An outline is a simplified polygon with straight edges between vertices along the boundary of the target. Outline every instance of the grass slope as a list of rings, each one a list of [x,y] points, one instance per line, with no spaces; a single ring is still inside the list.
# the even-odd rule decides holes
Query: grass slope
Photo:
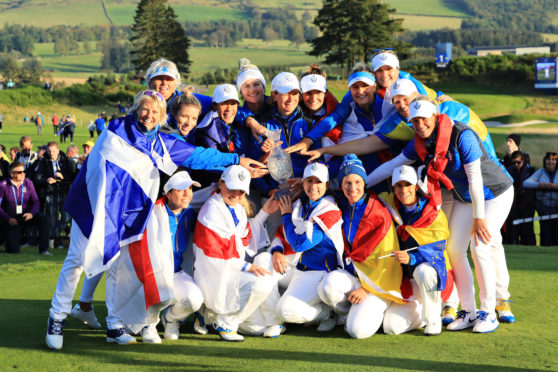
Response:
[[[435,0],[424,0],[420,1],[410,0],[386,0],[385,3],[396,9],[399,14],[425,15],[430,16],[439,16],[462,17],[468,17],[469,15],[455,5],[453,1]]]
[[[191,332],[191,320],[182,328],[180,341],[163,341],[163,345],[145,345],[141,343],[122,347],[106,344],[104,330],[90,330],[71,319],[66,322],[64,348],[60,353],[47,350],[44,339],[50,301],[65,252],[56,250],[54,258],[38,256],[34,247],[24,248],[19,257],[0,253],[0,310],[3,315],[0,319],[0,327],[6,337],[0,338],[0,350],[3,370],[115,370],[167,370],[171,369],[224,371],[287,370],[341,370],[353,371],[398,370],[453,371],[490,370],[494,372],[529,370],[534,371],[558,370],[558,357],[554,351],[558,332],[558,321],[540,310],[558,307],[556,274],[558,259],[556,248],[542,248],[511,246],[506,248],[511,280],[510,290],[514,301],[513,310],[518,320],[517,324],[504,324],[493,334],[478,335],[467,331],[453,333],[445,331],[438,337],[424,337],[421,330],[398,336],[379,334],[364,340],[351,340],[340,327],[326,334],[318,334],[314,329],[288,325],[288,332],[276,340],[249,336],[244,343],[226,343],[218,340],[218,335],[199,336]],[[106,314],[103,279],[95,295],[96,313],[103,324]],[[75,301],[79,296],[81,283],[76,292]]]

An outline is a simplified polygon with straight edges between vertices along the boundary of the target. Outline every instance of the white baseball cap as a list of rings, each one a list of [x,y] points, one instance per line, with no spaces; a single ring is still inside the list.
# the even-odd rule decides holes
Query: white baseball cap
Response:
[[[406,181],[413,185],[417,185],[418,180],[417,173],[413,167],[407,165],[403,165],[394,169],[392,176],[392,186],[395,186],[398,182],[402,181]]]
[[[306,180],[305,179],[313,176],[317,178],[322,182],[328,182],[329,180],[329,174],[327,166],[321,163],[319,163],[315,162],[307,165],[304,170],[303,176],[303,180]]]
[[[390,90],[390,94],[392,98],[398,95],[409,96],[414,93],[418,91],[415,85],[411,80],[407,79],[399,79],[391,86]]]
[[[149,81],[155,77],[160,76],[168,76],[174,79],[174,80],[178,80],[177,71],[173,71],[173,69],[169,69],[169,67],[164,65],[159,67],[156,70],[151,72],[147,79],[148,84],[150,82]]]
[[[327,84],[326,80],[322,75],[314,74],[303,76],[300,82],[302,92],[305,93],[312,90],[317,90],[325,93],[327,90]]]
[[[300,87],[299,82],[297,78],[293,73],[287,72],[281,72],[274,77],[272,81],[271,87],[271,91],[276,91],[282,94],[285,94],[295,89],[300,91]]]
[[[164,184],[163,190],[165,194],[173,189],[180,190],[185,190],[193,185],[198,187],[202,186],[197,182],[192,180],[188,172],[186,171],[179,171],[169,178],[169,180]]]
[[[249,171],[243,167],[239,165],[233,165],[226,168],[224,172],[222,173],[221,178],[225,183],[226,187],[230,190],[241,190],[249,194],[249,190],[251,178]]]
[[[390,66],[390,67],[399,69],[399,62],[398,58],[394,54],[388,53],[381,53],[373,57],[372,62],[372,67],[374,72],[381,67],[385,65]]]
[[[413,101],[410,105],[410,114],[409,119],[412,119],[416,117],[430,118],[434,114],[438,112],[437,106],[430,102],[426,101],[418,100],[420,101]]]
[[[218,104],[230,100],[234,100],[238,103],[240,103],[237,91],[233,84],[221,84],[216,87],[213,93],[213,102]]]

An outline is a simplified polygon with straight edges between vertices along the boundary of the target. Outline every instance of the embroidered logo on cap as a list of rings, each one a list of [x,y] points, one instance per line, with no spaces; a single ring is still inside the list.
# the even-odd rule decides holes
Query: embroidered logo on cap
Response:
[[[386,60],[388,57],[388,55],[384,53],[385,54],[380,54],[379,58],[382,60]]]
[[[288,74],[285,75],[285,80],[289,82],[293,80],[293,79],[292,75]]]
[[[225,85],[224,88],[223,87],[225,93],[230,93],[231,91],[231,87],[229,85]]]
[[[418,101],[414,103],[414,109],[418,110],[419,108],[420,110],[421,106],[420,101],[419,103]]]
[[[311,75],[310,79],[312,83],[316,83],[317,81],[317,75]]]
[[[400,84],[399,82],[395,82],[393,86],[394,89],[397,90],[400,88]]]
[[[316,172],[317,171],[319,170],[319,166],[318,163],[314,163],[312,167],[312,171]]]
[[[245,172],[240,172],[238,175],[238,177],[240,181],[244,181],[246,177],[244,173]]]

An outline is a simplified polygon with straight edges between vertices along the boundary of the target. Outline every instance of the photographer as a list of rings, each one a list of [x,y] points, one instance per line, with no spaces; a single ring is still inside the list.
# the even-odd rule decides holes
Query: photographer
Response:
[[[5,247],[8,253],[20,253],[20,241],[23,228],[32,225],[39,225],[39,254],[52,255],[48,250],[48,227],[39,211],[39,201],[32,182],[25,178],[24,164],[19,162],[12,162],[9,167],[10,178],[0,182],[0,218],[6,239]]]
[[[49,245],[52,247],[62,248],[60,237],[60,232],[64,230],[65,225],[69,222],[69,217],[63,207],[66,195],[72,182],[75,177],[75,167],[65,154],[59,150],[57,142],[50,142],[46,145],[48,146],[47,154],[44,158],[40,160],[35,173],[35,184],[39,190],[39,195],[44,202],[43,206],[50,235]]]

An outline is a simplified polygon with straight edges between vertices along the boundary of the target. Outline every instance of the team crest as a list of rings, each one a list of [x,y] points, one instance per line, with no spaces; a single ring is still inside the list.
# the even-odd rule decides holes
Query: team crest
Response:
[[[319,165],[318,163],[314,163],[312,167],[312,171],[316,172],[317,171],[319,170]]]
[[[421,106],[420,102],[416,101],[418,102],[415,102],[413,108],[414,106],[414,109],[418,110],[422,107]]]
[[[383,62],[384,61],[388,58],[388,55],[384,53],[380,54],[380,58]]]
[[[285,78],[285,80],[290,81],[288,82],[292,81],[292,76],[290,75],[286,75]]]
[[[224,92],[226,93],[230,93],[231,91],[231,87],[229,85],[225,85],[224,88]]]
[[[310,79],[312,83],[316,83],[317,81],[317,75],[311,75]]]
[[[396,82],[393,86],[394,89],[397,90],[400,88],[400,83],[398,82]]]
[[[245,172],[240,172],[238,175],[239,180],[242,182],[246,179],[246,177],[244,173]]]

